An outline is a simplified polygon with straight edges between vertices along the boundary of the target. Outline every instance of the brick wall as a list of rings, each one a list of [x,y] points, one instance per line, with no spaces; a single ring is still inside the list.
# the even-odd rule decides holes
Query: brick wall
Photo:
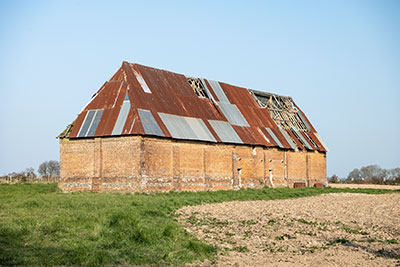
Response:
[[[118,137],[70,140],[66,139],[60,140],[60,171],[61,181],[58,186],[65,192],[80,191],[107,192],[144,192],[189,191],[224,190],[243,188],[260,188],[266,186],[275,187],[288,186],[293,187],[293,183],[301,181],[311,186],[317,183],[326,183],[326,157],[324,153],[316,152],[303,152],[285,151],[275,148],[267,148],[256,146],[217,144],[211,144],[200,142],[175,140],[153,137],[130,136],[126,137]]]

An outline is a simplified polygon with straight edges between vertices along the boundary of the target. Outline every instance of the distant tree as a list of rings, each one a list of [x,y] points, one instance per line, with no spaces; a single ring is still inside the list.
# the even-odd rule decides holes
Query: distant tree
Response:
[[[54,176],[58,177],[60,172],[60,166],[58,161],[52,160],[48,162],[48,167],[47,165],[48,173],[51,175],[49,176]]]
[[[36,178],[35,170],[31,167],[27,168],[23,171],[24,176],[30,179],[35,178]]]
[[[45,177],[43,176],[48,176],[48,166],[47,168],[48,162],[46,161],[44,162],[39,165],[38,172],[40,176]]]
[[[400,179],[400,168],[396,168],[388,170],[388,179],[393,180]]]
[[[388,169],[382,169],[379,165],[375,165],[371,165],[365,166],[360,169],[355,169],[350,172],[347,177],[346,182],[355,183],[362,183],[385,184],[400,184],[400,168]]]
[[[360,174],[362,179],[363,178],[368,182],[377,181],[381,181],[383,178],[384,173],[383,173],[381,168],[377,165],[370,165],[363,167],[360,170]]]
[[[60,166],[58,161],[50,160],[51,161],[46,161],[40,164],[39,168],[38,169],[38,173],[43,177],[58,177],[59,175]]]
[[[349,173],[347,178],[346,181],[349,182],[358,182],[362,179],[361,178],[360,170],[356,168],[354,169]]]
[[[328,177],[328,182],[331,183],[339,183],[340,181],[339,177],[335,174],[333,174],[329,179]]]

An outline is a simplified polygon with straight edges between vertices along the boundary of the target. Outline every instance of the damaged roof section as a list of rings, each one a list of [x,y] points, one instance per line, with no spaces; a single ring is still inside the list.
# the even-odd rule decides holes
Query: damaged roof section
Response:
[[[277,147],[283,149],[328,151],[317,133],[302,111],[297,107],[292,98],[235,86],[216,81],[193,77],[131,63],[123,62],[122,66],[112,78],[102,86],[80,113],[77,118],[58,138],[79,138],[130,135],[150,135],[178,139],[195,140],[209,142],[256,145],[268,147]]]
[[[304,118],[302,114],[296,107],[290,97],[281,96],[259,91],[253,90],[249,91],[260,108],[267,108],[272,118],[277,125],[284,129],[289,130],[293,127],[295,127],[301,131],[311,131],[310,127],[307,122]]]

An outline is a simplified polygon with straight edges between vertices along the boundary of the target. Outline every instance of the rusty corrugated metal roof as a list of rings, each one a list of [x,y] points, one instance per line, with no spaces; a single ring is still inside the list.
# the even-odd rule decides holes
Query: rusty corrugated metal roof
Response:
[[[154,135],[180,139],[200,140],[214,142],[242,143],[249,145],[260,145],[268,147],[278,147],[289,149],[312,150],[327,151],[315,130],[304,114],[293,101],[294,109],[299,111],[299,116],[309,124],[309,129],[293,132],[281,128],[271,116],[269,110],[256,102],[254,95],[248,89],[220,82],[203,79],[199,79],[206,92],[198,96],[184,75],[131,63],[123,62],[121,67],[112,78],[99,89],[78,116],[68,136],[63,135],[59,137],[77,138],[134,135]]]

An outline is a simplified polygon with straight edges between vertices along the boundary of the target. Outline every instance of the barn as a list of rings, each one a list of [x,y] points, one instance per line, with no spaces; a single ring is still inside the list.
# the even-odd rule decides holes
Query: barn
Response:
[[[327,148],[310,122],[291,97],[240,87],[217,81],[193,77],[132,63],[124,62],[118,70],[93,96],[74,121],[58,136],[60,145],[60,177],[59,188],[64,192],[84,191],[95,192],[151,192],[224,190],[246,188],[279,187],[322,187],[327,184],[326,171],[326,158]]]

